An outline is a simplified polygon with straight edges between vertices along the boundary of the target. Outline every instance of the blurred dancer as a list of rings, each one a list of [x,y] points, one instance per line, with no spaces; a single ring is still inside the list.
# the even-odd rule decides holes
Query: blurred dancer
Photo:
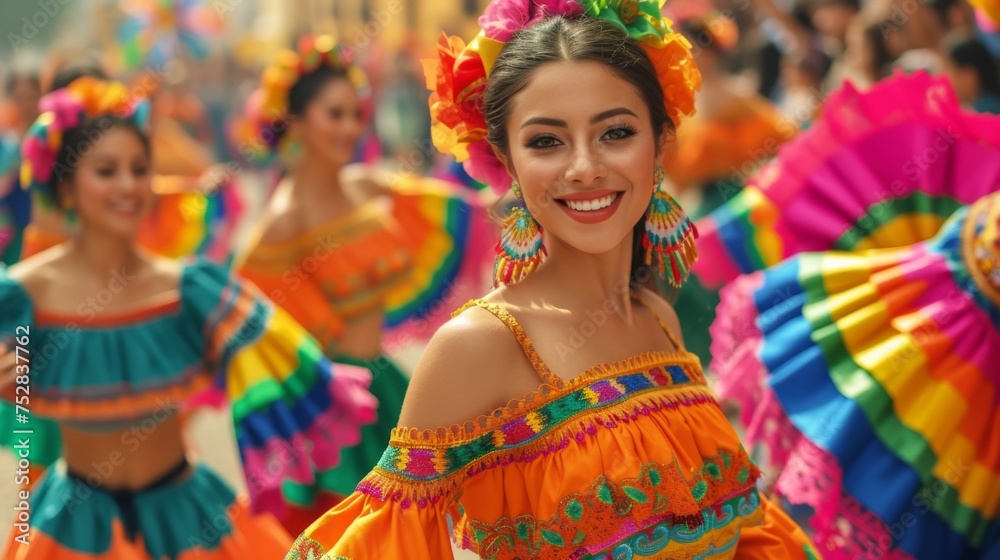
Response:
[[[153,145],[153,189],[156,196],[138,237],[140,246],[160,255],[175,258],[198,254],[206,255],[218,261],[225,261],[229,256],[232,232],[241,214],[242,203],[235,184],[229,184],[227,175],[215,172],[209,151],[189,136],[178,121],[160,111],[154,111],[155,121],[151,126],[151,141]],[[25,230],[22,258],[26,258],[65,241],[75,233],[75,225],[67,222],[62,214],[42,205],[36,205],[32,210],[31,224]],[[66,68],[53,78],[53,89],[62,89],[81,77],[107,78],[99,67],[79,66]],[[156,93],[158,84],[155,80],[140,79],[131,90],[134,94],[149,97]]]
[[[288,497],[281,487],[285,481],[308,484],[336,463],[338,448],[358,442],[360,424],[373,420],[375,403],[366,391],[368,372],[348,366],[333,366],[296,322],[247,284],[207,261],[182,264],[149,254],[137,246],[136,235],[153,200],[150,143],[146,128],[148,105],[118,84],[85,76],[41,99],[41,113],[24,140],[22,177],[41,203],[75,215],[79,232],[69,241],[0,272],[0,383],[4,399],[24,406],[22,416],[3,415],[4,435],[41,419],[60,430],[62,463],[33,485],[29,531],[13,528],[3,557],[17,560],[213,558],[218,559],[277,558],[291,539],[269,513],[281,514]],[[253,509],[207,467],[188,463],[178,412],[184,399],[197,393],[201,399],[230,401]],[[36,430],[29,438],[33,444],[52,445],[52,433]]]
[[[1000,113],[1000,67],[997,60],[992,57],[986,47],[977,39],[970,37],[960,37],[947,42],[944,48],[948,55],[946,70],[956,90],[960,101],[976,111],[994,113]]]
[[[5,86],[7,112],[0,127],[0,263],[11,264],[20,260],[24,231],[30,221],[31,213],[31,205],[30,196],[20,188],[18,172],[20,160],[20,142],[30,125],[38,115],[38,101],[41,94],[38,76],[32,73],[14,72],[8,76]]]
[[[692,215],[696,218],[706,214],[739,192],[744,178],[752,174],[758,165],[774,156],[781,145],[795,135],[799,124],[796,120],[784,117],[772,103],[759,95],[745,83],[726,71],[723,62],[725,56],[737,43],[737,30],[734,22],[716,12],[692,13],[679,23],[680,30],[693,45],[693,53],[702,74],[703,91],[696,100],[698,113],[678,131],[674,149],[669,151],[664,163],[665,171],[681,198],[693,204],[695,209]],[[683,322],[683,335],[689,349],[702,359],[703,365],[707,366],[711,360],[708,328],[714,317],[714,309],[718,302],[717,293],[704,288],[696,278],[682,286],[675,303],[678,313],[688,319]],[[806,92],[815,94],[815,90],[806,86]]]
[[[378,425],[363,428],[362,444],[344,452],[340,467],[313,487],[299,487],[302,508],[298,516],[282,520],[290,531],[300,531],[339,497],[348,495],[379,459],[398,418],[408,379],[390,355],[383,354],[383,329],[408,314],[447,314],[431,308],[453,308],[463,292],[479,289],[482,265],[462,255],[489,238],[480,229],[470,191],[432,180],[396,176],[394,182],[370,168],[350,164],[363,128],[369,89],[364,74],[354,65],[351,53],[326,35],[302,37],[296,51],[286,51],[262,75],[262,88],[249,102],[257,140],[269,150],[294,151],[289,173],[276,189],[236,263],[238,270],[282,306],[319,340],[327,355],[336,361],[367,367],[373,372],[372,392],[379,398]],[[435,322],[428,317],[412,336],[425,339],[433,333]]]

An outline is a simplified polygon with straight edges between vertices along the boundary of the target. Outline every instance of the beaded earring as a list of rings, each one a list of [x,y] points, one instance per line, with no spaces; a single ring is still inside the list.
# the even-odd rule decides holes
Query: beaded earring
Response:
[[[678,287],[688,278],[691,267],[697,259],[697,252],[694,241],[698,236],[697,229],[677,202],[664,188],[665,174],[662,166],[657,166],[654,174],[655,190],[646,215],[643,245],[645,252],[644,263],[659,272],[661,278],[666,278],[671,285]]]
[[[494,286],[505,285],[518,282],[534,271],[546,255],[546,251],[542,243],[542,231],[540,226],[527,210],[519,185],[515,180],[512,186],[518,202],[504,220],[501,236],[496,248],[497,255],[494,268]]]

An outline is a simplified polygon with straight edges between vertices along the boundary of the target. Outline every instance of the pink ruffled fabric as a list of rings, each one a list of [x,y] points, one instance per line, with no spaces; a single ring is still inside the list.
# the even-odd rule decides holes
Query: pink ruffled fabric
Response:
[[[281,493],[282,482],[287,480],[306,485],[316,482],[316,473],[331,470],[339,464],[341,449],[357,445],[360,441],[360,426],[375,422],[377,401],[368,390],[372,374],[364,368],[343,364],[334,364],[333,382],[329,386],[334,405],[315,418],[308,429],[287,440],[275,437],[262,448],[246,450],[243,457],[244,469],[254,512],[271,512],[281,516],[288,507]]]
[[[910,555],[892,545],[895,541],[890,531],[878,516],[864,508],[856,499],[842,491],[842,472],[836,460],[831,454],[815,445],[795,429],[790,420],[784,417],[782,429],[785,436],[793,442],[775,486],[777,493],[788,499],[791,504],[807,505],[815,511],[810,523],[815,532],[813,538],[826,560],[854,560],[860,558],[874,558],[890,560],[914,560]]]
[[[913,560],[908,554],[892,547],[894,539],[880,519],[843,491],[841,470],[835,458],[805,437],[786,415],[777,397],[767,384],[767,371],[759,356],[763,336],[757,323],[758,316],[753,295],[763,282],[763,274],[759,272],[742,276],[722,289],[716,319],[711,328],[713,362],[711,367],[718,377],[714,387],[719,398],[735,402],[740,408],[740,420],[746,429],[745,440],[750,447],[761,443],[767,450],[769,466],[782,469],[775,483],[775,490],[793,504],[810,506],[815,512],[810,522],[814,530],[814,540],[826,560],[854,560],[858,558],[876,558],[890,560]]]
[[[751,424],[753,414],[762,398],[762,387],[765,380],[765,369],[759,358],[759,351],[764,337],[756,324],[757,312],[752,297],[755,290],[760,287],[764,277],[759,273],[746,276],[742,276],[722,289],[716,317],[710,328],[712,362],[710,368],[718,376],[712,388],[719,398],[735,402],[741,408],[741,421],[746,427]]]

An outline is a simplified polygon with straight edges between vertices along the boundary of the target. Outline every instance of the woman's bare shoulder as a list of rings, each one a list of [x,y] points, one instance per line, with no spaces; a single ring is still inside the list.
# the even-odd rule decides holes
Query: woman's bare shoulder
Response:
[[[303,217],[284,191],[277,191],[260,215],[254,228],[254,237],[257,242],[268,244],[285,242],[293,239],[305,230]]]
[[[506,404],[513,397],[509,381],[532,371],[519,344],[507,326],[485,309],[474,305],[456,316],[442,326],[431,339],[414,373],[403,406],[400,425],[413,428],[430,429],[466,422]]]
[[[43,296],[54,285],[67,276],[65,268],[61,264],[65,262],[67,251],[65,245],[60,245],[38,253],[7,268],[7,276],[21,284],[33,299]]]

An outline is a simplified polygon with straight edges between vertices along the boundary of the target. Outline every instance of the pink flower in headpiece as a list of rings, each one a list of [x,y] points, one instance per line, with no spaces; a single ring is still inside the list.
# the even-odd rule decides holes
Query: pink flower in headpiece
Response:
[[[493,0],[478,21],[487,38],[506,43],[518,30],[526,28],[543,19],[553,16],[573,17],[583,13],[583,7],[575,0]]]
[[[78,125],[83,111],[80,101],[70,94],[68,88],[64,88],[48,94],[41,98],[39,102],[39,110],[42,112],[49,112],[53,114],[54,118],[51,127],[55,130],[63,131],[74,127]]]
[[[22,152],[22,161],[31,163],[26,168],[30,170],[30,175],[26,177],[22,177],[23,184],[28,185],[34,182],[41,183],[46,183],[51,175],[52,170],[55,163],[56,152],[46,145],[46,141],[42,136],[36,135],[32,135],[25,138],[22,142],[21,150]],[[22,174],[24,171],[24,166],[22,163]]]
[[[498,194],[504,194],[512,187],[512,179],[504,166],[494,154],[491,145],[485,140],[479,140],[468,145],[469,159],[464,162],[463,166],[468,174],[479,182],[487,184]]]

